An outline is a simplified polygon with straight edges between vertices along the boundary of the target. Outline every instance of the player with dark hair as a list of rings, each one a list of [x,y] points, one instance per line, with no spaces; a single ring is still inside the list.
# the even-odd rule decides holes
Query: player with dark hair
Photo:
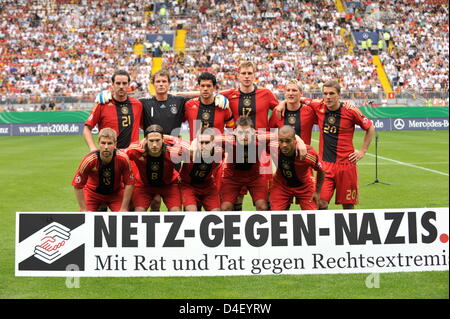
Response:
[[[169,211],[181,211],[181,198],[179,186],[179,173],[174,167],[174,163],[171,156],[176,157],[179,152],[164,142],[163,133],[163,128],[159,125],[155,124],[148,127],[145,131],[144,136],[145,136],[144,149],[138,144],[133,144],[128,148],[127,153],[131,161],[135,162],[139,172],[139,178],[137,181],[135,190],[132,198],[136,211],[147,211],[154,196],[158,193],[162,198]]]
[[[96,147],[93,141],[92,130],[97,124],[99,130],[106,127],[114,129],[117,134],[117,148],[121,149],[125,149],[132,143],[139,142],[139,128],[141,124],[142,116],[142,105],[140,101],[128,95],[130,87],[130,77],[129,73],[123,70],[116,70],[112,77],[112,98],[107,103],[103,104],[99,103],[95,104],[84,126],[83,135],[86,142],[90,150],[94,151]]]
[[[126,154],[116,148],[116,132],[110,128],[103,128],[99,133],[98,139],[99,149],[86,155],[83,159],[72,181],[77,201],[80,207],[80,211],[98,211],[104,207],[108,207],[113,211],[128,211],[128,207],[133,190],[134,184],[134,179],[129,160]]]
[[[359,108],[351,104],[340,102],[341,90],[339,83],[335,81],[329,81],[323,84],[323,100],[302,99],[303,103],[308,103],[312,107],[316,114],[320,131],[319,154],[326,172],[325,180],[322,188],[319,209],[328,209],[328,204],[336,190],[335,204],[342,204],[344,209],[353,209],[358,202],[358,187],[357,162],[364,157],[367,150],[375,133],[375,128],[371,120],[362,113]],[[354,150],[353,140],[355,125],[359,125],[365,132],[362,145],[359,150]]]
[[[142,98],[138,100],[142,103],[142,128],[146,128],[151,125],[156,124],[160,125],[163,129],[163,134],[179,137],[181,130],[181,125],[184,121],[185,109],[185,105],[189,98],[179,95],[170,94],[169,91],[171,80],[170,74],[168,70],[163,69],[151,75],[151,82],[155,88],[155,96],[148,98]],[[222,95],[218,94],[214,94],[214,103],[221,109],[228,109],[228,100]],[[103,91],[97,95],[96,100],[106,104],[110,99],[110,91]],[[160,196],[156,196],[151,206],[153,211],[158,211],[160,206]],[[174,167],[179,171],[182,166],[178,164]],[[186,91],[184,94],[189,95]]]
[[[271,150],[271,155],[277,164],[277,169],[274,177],[270,196],[271,206],[272,210],[287,210],[293,198],[296,198],[296,201],[300,206],[302,210],[317,210],[321,189],[324,179],[325,174],[322,169],[318,154],[311,146],[307,145],[307,154],[303,161],[296,153],[296,148],[295,129],[290,125],[284,125],[278,131],[278,146],[276,151]],[[310,171],[310,167],[317,171],[317,183]]]
[[[190,161],[184,163],[180,173],[181,177],[181,188],[183,204],[185,211],[195,211],[200,210],[198,206],[203,206],[206,211],[216,211],[220,210],[220,202],[218,186],[216,182],[217,176],[217,172],[220,166],[223,155],[222,148],[216,146],[214,142],[216,133],[212,128],[203,128],[192,142],[190,150]]]
[[[162,69],[151,76],[151,82],[155,89],[155,96],[139,99],[143,107],[143,118],[142,127],[145,128],[153,124],[157,124],[161,126],[165,135],[170,135],[178,137],[180,133],[181,125],[184,120],[185,104],[189,99],[193,95],[188,92],[184,92],[177,94],[169,92],[171,80],[169,70]],[[214,100],[217,106],[222,109],[228,108],[228,101],[222,94],[214,94]],[[96,102],[106,103],[111,100],[111,91],[103,91],[96,97]]]
[[[192,141],[197,132],[203,128],[213,128],[217,129],[219,134],[223,134],[225,126],[230,128],[234,126],[234,122],[233,115],[230,109],[222,109],[216,106],[214,93],[217,88],[217,84],[216,77],[212,74],[204,71],[198,78],[198,83],[200,90],[200,97],[197,99],[193,99],[188,101],[185,106],[185,119],[188,121],[190,130],[190,140]]]
[[[238,75],[239,87],[234,89],[223,90],[219,92],[228,98],[231,110],[235,121],[242,116],[246,116],[250,118],[254,124],[256,130],[260,129],[265,130],[269,129],[268,112],[277,107],[278,101],[272,92],[267,89],[257,87],[255,83],[256,79],[256,65],[250,61],[243,61],[238,68]],[[268,184],[272,175],[270,157],[263,153],[262,158],[264,169]],[[237,200],[234,210],[242,210],[242,206],[243,194],[247,193],[244,186],[241,194]],[[183,92],[184,95],[188,93],[192,96],[198,95],[198,92]],[[306,155],[306,150],[302,150],[302,156]]]

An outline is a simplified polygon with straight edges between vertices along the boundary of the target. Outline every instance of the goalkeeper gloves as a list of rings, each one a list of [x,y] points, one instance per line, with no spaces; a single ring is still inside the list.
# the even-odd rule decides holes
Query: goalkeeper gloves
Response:
[[[223,95],[219,94],[216,94],[215,97],[215,101],[214,101],[216,106],[217,106],[221,109],[225,109],[229,107],[229,102],[227,98]]]
[[[111,91],[107,90],[105,90],[96,95],[95,103],[100,104],[105,104],[112,100],[112,95]]]

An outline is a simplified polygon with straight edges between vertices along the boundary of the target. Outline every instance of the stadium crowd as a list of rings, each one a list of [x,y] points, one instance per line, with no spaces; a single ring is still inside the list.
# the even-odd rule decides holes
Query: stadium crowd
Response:
[[[51,8],[51,1],[40,1],[27,0],[11,1],[3,1],[0,10],[2,20],[0,27],[0,66],[1,70],[0,89],[2,96],[11,97],[15,95],[44,96],[62,95],[66,96],[79,95],[91,95],[91,100],[93,95],[111,84],[109,79],[104,76],[110,74],[119,66],[129,70],[138,83],[146,83],[151,66],[151,57],[138,58],[133,52],[132,47],[133,43],[144,40],[146,33],[160,31],[157,26],[143,24],[144,8],[145,1],[137,1],[130,5],[125,1],[85,1],[80,5],[61,4]]]
[[[381,56],[392,85],[398,89],[448,91],[448,5],[440,5],[433,2],[413,1],[368,0],[360,1],[362,10],[352,10],[346,14],[338,12],[333,0],[314,1],[280,0],[262,1],[258,0],[236,1],[212,0],[197,1],[189,0],[166,2],[169,9],[163,21],[147,15],[149,1],[140,0],[131,2],[107,0],[102,1],[68,0],[41,1],[25,0],[4,0],[0,6],[1,21],[0,26],[0,89],[3,99],[27,97],[29,102],[39,103],[42,96],[84,96],[87,101],[92,100],[96,93],[110,85],[110,79],[104,76],[119,67],[130,72],[138,88],[144,95],[148,88],[152,54],[151,49],[140,57],[133,52],[133,44],[145,42],[145,34],[175,29],[181,18],[188,31],[185,57],[169,52],[163,54],[165,66],[173,71],[173,90],[188,90],[194,88],[197,75],[204,70],[216,73],[221,88],[236,87],[236,68],[240,61],[250,59],[258,64],[257,83],[271,90],[277,95],[281,92],[285,81],[295,77],[303,82],[306,93],[320,90],[322,83],[335,78],[349,91],[369,92],[377,94],[382,92],[370,52],[360,50],[351,55],[339,30],[345,27],[347,36],[352,30],[364,30],[370,27],[387,30],[395,43],[395,50],[389,53],[383,52]],[[392,19],[373,22],[369,17],[372,8],[382,8]]]
[[[215,1],[213,6],[209,1],[208,10],[198,9],[199,15],[190,15],[191,33],[199,36],[188,39],[187,47],[194,49],[182,64],[172,56],[168,56],[167,61],[177,72],[177,79],[174,83],[176,88],[193,87],[197,70],[210,70],[217,73],[223,87],[236,87],[235,69],[241,60],[250,59],[259,64],[257,78],[260,85],[270,89],[278,96],[281,92],[285,81],[292,78],[298,78],[304,85],[305,92],[318,91],[325,80],[338,79],[350,91],[370,91],[373,86],[378,91],[375,69],[369,55],[364,53],[357,57],[350,55],[342,37],[340,36],[335,5],[333,1],[271,1],[267,2],[257,1]],[[198,5],[188,1],[188,12],[196,11]]]
[[[449,53],[449,43],[448,34],[449,30],[448,15],[448,4],[439,6],[432,2],[422,1],[384,1],[387,10],[393,13],[395,18],[390,26],[384,26],[389,29],[395,42],[395,49],[390,56],[384,51],[383,58],[385,67],[393,85],[407,89],[414,90],[420,89],[430,91],[448,91]]]

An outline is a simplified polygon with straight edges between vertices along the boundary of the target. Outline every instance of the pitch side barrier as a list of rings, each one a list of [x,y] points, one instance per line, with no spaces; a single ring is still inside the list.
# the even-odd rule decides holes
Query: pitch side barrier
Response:
[[[0,112],[0,136],[22,136],[45,135],[82,135],[84,123],[89,115],[89,111],[85,110],[83,111],[60,111],[38,112]],[[393,131],[406,130],[448,130],[449,126],[449,107],[361,107],[362,112],[372,120],[377,130],[389,130]],[[314,126],[314,130],[318,130],[318,126]],[[94,133],[98,130],[95,128]],[[357,126],[357,130],[361,129]]]
[[[449,271],[448,218],[449,208],[420,208],[311,211],[233,212],[202,212],[140,213],[88,212],[84,213],[64,212],[16,212],[16,225],[15,276],[93,277],[156,276],[224,276],[248,275],[366,273],[404,272],[421,271]]]

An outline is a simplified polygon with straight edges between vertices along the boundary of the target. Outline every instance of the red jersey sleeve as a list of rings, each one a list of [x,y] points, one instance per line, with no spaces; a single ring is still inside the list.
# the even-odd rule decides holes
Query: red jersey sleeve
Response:
[[[271,115],[271,116],[269,120],[269,128],[279,128],[279,124],[280,120],[274,111]]]
[[[89,173],[91,170],[95,165],[97,157],[96,153],[89,153],[89,154],[85,156],[80,164],[78,169],[73,179],[71,185],[77,188],[83,188],[86,184],[88,179]]]
[[[219,92],[219,93],[223,95],[229,99],[233,94],[235,91],[234,89],[230,89],[228,90],[227,90]]]
[[[273,91],[267,90],[267,98],[269,103],[269,107],[272,111],[279,103],[279,102],[275,96],[272,92]]]
[[[139,144],[135,143],[131,144],[130,145],[126,150],[126,155],[128,156],[129,160],[135,161],[139,159],[142,155],[144,151],[140,146]]]
[[[314,149],[313,147],[307,145],[307,152],[305,160],[314,170],[318,171],[322,171],[322,164],[317,153]]]
[[[319,108],[323,103],[323,100],[321,99],[316,99],[306,98],[308,99],[304,99],[303,104],[308,105],[312,108],[315,109]]]
[[[372,121],[363,114],[361,110],[357,107],[355,106],[353,106],[348,108],[348,110],[352,113],[355,123],[360,126],[363,130],[367,131],[372,125]]]
[[[126,185],[134,185],[135,181],[134,182],[134,177],[132,171],[131,165],[128,157],[125,153],[121,151],[117,151],[117,157],[119,161],[119,165],[121,172],[123,183]]]
[[[94,128],[98,123],[100,119],[101,111],[101,106],[100,104],[96,104],[91,111],[91,112],[88,118],[85,122],[85,125],[87,125],[92,128]]]

